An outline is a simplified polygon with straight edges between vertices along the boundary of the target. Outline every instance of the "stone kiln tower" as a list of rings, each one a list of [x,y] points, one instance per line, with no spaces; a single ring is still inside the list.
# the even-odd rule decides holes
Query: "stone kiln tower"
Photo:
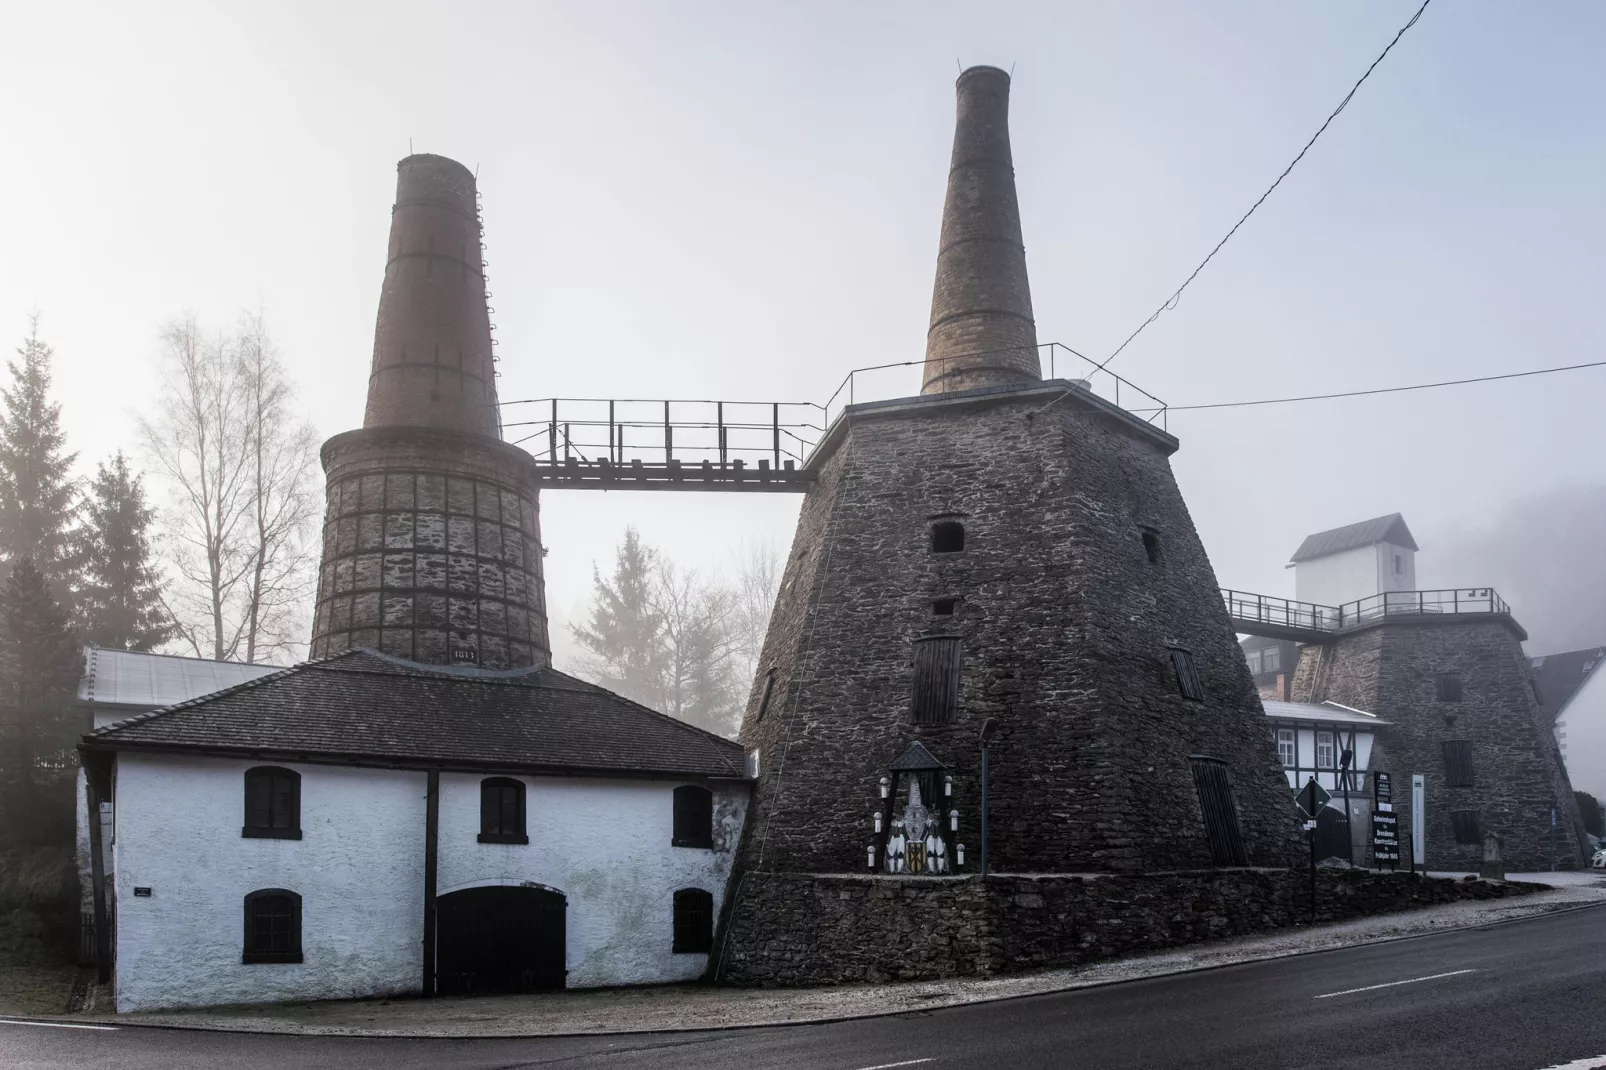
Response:
[[[1040,378],[1006,124],[1007,74],[973,67],[958,78],[958,120],[944,216],[922,395],[849,407],[827,433],[810,464],[820,474],[804,503],[741,735],[760,772],[742,860],[752,893],[732,908],[733,946],[749,942],[724,968],[732,979],[765,979],[742,965],[778,909],[760,876],[888,871],[887,823],[911,802],[935,814],[951,858],[966,844],[965,872],[975,872],[980,847],[980,735],[990,720],[990,864],[999,874],[1142,873],[1220,866],[1287,866],[1300,842],[1297,819],[1256,691],[1169,462],[1178,440],[1075,383]],[[923,785],[918,801],[901,794],[914,781]],[[886,776],[893,799],[877,791]]]
[[[311,656],[317,659],[358,646],[428,663],[469,662],[496,669],[549,663],[534,461],[526,453],[501,442],[475,176],[458,162],[425,153],[401,160],[363,426],[328,439],[321,452],[327,479],[327,506]]]
[[[1528,872],[1583,866],[1587,855],[1585,832],[1558,747],[1535,691],[1530,664],[1520,645],[1528,635],[1489,588],[1455,592],[1432,592],[1437,602],[1420,610],[1411,604],[1412,592],[1376,597],[1374,615],[1323,643],[1302,646],[1292,694],[1297,701],[1332,701],[1381,713],[1390,724],[1380,737],[1371,765],[1391,773],[1394,808],[1400,815],[1403,859],[1413,819],[1412,774],[1423,775],[1425,790],[1423,860],[1431,871],[1477,871],[1483,856],[1482,832],[1499,833],[1507,869]]]

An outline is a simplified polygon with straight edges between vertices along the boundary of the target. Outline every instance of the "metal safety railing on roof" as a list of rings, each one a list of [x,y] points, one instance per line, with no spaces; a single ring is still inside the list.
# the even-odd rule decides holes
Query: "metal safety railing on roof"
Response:
[[[1248,631],[1254,626],[1318,633],[1332,633],[1385,618],[1447,614],[1510,614],[1510,606],[1491,588],[1456,588],[1448,589],[1386,592],[1334,606],[1329,606],[1228,589],[1221,589],[1223,601],[1236,628]]]

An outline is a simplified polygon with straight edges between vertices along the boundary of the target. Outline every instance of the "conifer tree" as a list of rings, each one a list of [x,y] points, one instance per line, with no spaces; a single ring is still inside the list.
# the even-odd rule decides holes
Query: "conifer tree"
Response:
[[[66,614],[52,596],[47,581],[26,556],[14,561],[0,598],[0,758],[6,765],[4,780],[16,786],[20,794],[14,814],[33,814],[38,801],[33,771],[40,756],[70,745],[80,729],[70,707],[82,669],[82,655]]]
[[[585,649],[581,672],[599,685],[646,705],[660,708],[662,663],[660,638],[663,622],[654,605],[653,582],[657,556],[653,549],[644,545],[634,527],[629,527],[617,551],[613,576],[606,581],[594,567],[594,600],[588,623],[570,627],[575,638]]]
[[[77,455],[65,452],[65,436],[60,425],[60,405],[49,401],[52,349],[37,336],[38,318],[32,318],[29,336],[10,363],[11,384],[0,389],[0,560],[9,565],[27,557],[47,581],[56,600],[71,610],[75,594],[78,568],[72,530],[79,491],[70,469]]]
[[[79,610],[85,641],[104,647],[143,651],[152,650],[173,635],[173,626],[162,600],[161,583],[152,565],[149,529],[156,515],[146,502],[142,478],[132,470],[120,449],[109,463],[101,463],[85,500],[80,558],[84,564]]]

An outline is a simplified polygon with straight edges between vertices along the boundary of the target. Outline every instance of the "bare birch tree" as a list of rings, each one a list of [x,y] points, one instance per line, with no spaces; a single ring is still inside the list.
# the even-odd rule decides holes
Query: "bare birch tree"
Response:
[[[695,570],[681,568],[661,557],[654,573],[651,598],[661,623],[659,679],[663,712],[722,735],[734,735],[740,714],[734,636],[729,626],[734,598],[728,589],[704,581]]]
[[[150,415],[140,417],[140,431],[152,470],[167,486],[169,503],[160,515],[168,559],[177,574],[168,606],[180,636],[198,655],[221,660],[266,660],[294,649],[297,609],[311,582],[308,530],[318,508],[312,482],[316,461],[314,431],[291,411],[292,389],[260,315],[246,315],[233,333],[206,333],[192,316],[172,323],[162,333],[158,399]]]

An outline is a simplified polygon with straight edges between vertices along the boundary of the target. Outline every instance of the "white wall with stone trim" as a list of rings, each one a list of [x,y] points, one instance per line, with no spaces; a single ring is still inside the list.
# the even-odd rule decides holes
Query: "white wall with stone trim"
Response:
[[[528,845],[479,843],[481,775],[442,774],[438,856],[438,895],[485,884],[534,884],[563,893],[567,900],[566,938],[569,987],[591,987],[691,980],[703,974],[708,955],[672,952],[673,894],[681,888],[698,888],[711,893],[717,918],[747,808],[747,786],[735,785],[714,789],[714,849],[672,846],[673,790],[687,781],[525,777]]]
[[[421,989],[426,776],[423,772],[124,752],[117,757],[114,864],[117,1009],[124,1012],[169,1007],[356,997],[416,992]],[[674,787],[693,781],[525,777],[528,845],[479,844],[479,775],[446,773],[441,776],[437,893],[484,885],[534,883],[567,896],[566,956],[571,988],[696,979],[708,956],[672,952],[673,893],[690,886],[711,892],[717,917],[747,809],[746,784],[715,788],[713,850],[671,846]],[[263,888],[286,888],[302,896],[302,964],[242,963],[245,894]],[[242,838],[245,770],[276,763],[301,774],[301,840]],[[134,887],[150,887],[150,897],[134,897]]]
[[[167,1007],[352,997],[417,991],[421,985],[424,835],[426,776],[418,772],[123,753],[118,756],[116,775],[116,999],[119,1012]],[[245,894],[263,888],[286,888],[302,896],[302,964],[242,964]],[[242,838],[245,770],[261,764],[280,764],[301,774],[301,840]],[[133,896],[137,885],[151,888],[149,898]]]

